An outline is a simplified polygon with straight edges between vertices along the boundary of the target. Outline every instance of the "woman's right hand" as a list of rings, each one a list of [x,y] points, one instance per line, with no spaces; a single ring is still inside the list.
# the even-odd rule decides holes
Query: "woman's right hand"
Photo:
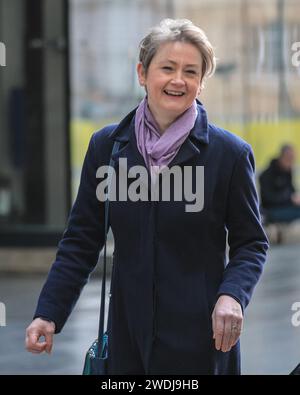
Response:
[[[27,351],[38,354],[45,351],[50,354],[52,349],[53,343],[53,336],[55,332],[55,326],[54,322],[47,321],[40,318],[35,318],[26,330],[26,335],[25,344]],[[41,342],[38,340],[43,336],[45,340]]]

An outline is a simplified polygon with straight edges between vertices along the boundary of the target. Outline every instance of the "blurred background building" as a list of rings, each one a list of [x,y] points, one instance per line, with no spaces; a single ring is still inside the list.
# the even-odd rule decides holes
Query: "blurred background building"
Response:
[[[0,244],[0,267],[12,265],[6,254],[10,246],[17,255],[17,247],[55,247],[63,232],[71,205],[76,195],[82,163],[91,134],[108,123],[117,122],[142,99],[144,93],[137,83],[136,70],[139,43],[150,27],[165,17],[190,19],[205,30],[216,51],[218,66],[215,76],[208,81],[200,98],[208,110],[210,121],[218,124],[245,138],[254,148],[258,173],[277,152],[280,145],[287,142],[294,144],[300,158],[300,68],[292,64],[292,43],[300,41],[300,2],[296,0],[19,0],[0,0],[0,41],[6,46],[6,67],[0,66]],[[42,260],[31,256],[30,262]],[[45,250],[49,254],[52,258],[53,250]]]
[[[187,18],[204,29],[215,48],[218,59],[218,66],[216,74],[208,83],[201,97],[208,111],[211,121],[221,124],[243,137],[252,144],[255,151],[258,168],[263,167],[276,152],[280,144],[287,140],[294,143],[300,153],[299,124],[300,99],[297,93],[300,88],[300,69],[292,64],[292,44],[300,40],[300,2],[295,0],[171,0],[151,1],[147,0],[91,1],[76,0],[72,2],[72,64],[76,65],[72,73],[73,100],[72,113],[76,118],[108,122],[112,119],[116,121],[139,101],[143,93],[137,85],[135,67],[137,60],[137,47],[140,40],[150,27],[164,17]],[[82,135],[86,125],[77,123],[78,129],[73,129],[73,136]],[[83,14],[91,24],[78,23]],[[91,35],[100,38],[91,41]],[[107,24],[96,23],[105,19]],[[74,143],[74,149],[81,146]],[[87,131],[93,125],[87,125]],[[78,189],[75,183],[73,191]]]
[[[69,53],[68,22],[69,14],[67,1],[0,0],[0,41],[6,45],[6,66],[0,68],[0,246],[37,245],[55,244],[64,226],[71,199],[70,188],[70,145],[69,124],[70,120],[69,103]]]

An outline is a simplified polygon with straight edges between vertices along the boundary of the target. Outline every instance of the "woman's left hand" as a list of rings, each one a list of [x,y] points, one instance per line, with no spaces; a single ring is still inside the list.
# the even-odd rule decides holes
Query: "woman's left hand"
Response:
[[[228,352],[237,342],[239,338],[242,331],[243,319],[242,309],[240,304],[233,298],[227,295],[221,295],[218,300],[213,311],[212,315],[213,333],[213,337],[215,340],[215,346],[217,350],[221,350],[223,352]]]

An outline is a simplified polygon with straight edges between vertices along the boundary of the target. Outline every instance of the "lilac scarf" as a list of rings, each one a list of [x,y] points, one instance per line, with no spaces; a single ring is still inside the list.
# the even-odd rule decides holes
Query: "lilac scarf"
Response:
[[[196,101],[175,121],[166,129],[162,135],[159,132],[159,128],[147,104],[147,96],[141,102],[136,111],[135,120],[135,131],[138,149],[143,157],[148,168],[152,172],[158,172],[168,165],[171,162],[178,152],[182,144],[188,136],[195,123],[197,116],[197,105]]]

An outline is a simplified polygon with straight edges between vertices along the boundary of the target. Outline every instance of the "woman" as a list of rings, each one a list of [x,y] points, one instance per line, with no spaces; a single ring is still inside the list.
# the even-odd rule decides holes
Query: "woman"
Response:
[[[168,185],[171,192],[169,201],[162,199],[117,199],[110,204],[110,223],[115,239],[114,265],[109,314],[109,355],[108,364],[109,374],[240,374],[240,360],[239,337],[242,330],[243,314],[262,271],[268,243],[260,222],[254,179],[254,161],[251,147],[241,139],[222,129],[208,123],[205,109],[197,99],[206,78],[215,72],[215,59],[212,47],[203,31],[187,20],[165,19],[141,41],[139,62],[137,68],[139,83],[146,89],[146,95],[140,105],[123,119],[119,125],[108,126],[92,136],[83,166],[80,188],[55,260],[40,296],[34,320],[27,330],[26,347],[33,352],[51,351],[53,334],[61,331],[90,273],[96,264],[99,250],[104,244],[104,205],[96,197],[97,181],[95,175],[98,167],[108,165],[114,141],[122,143],[114,157],[116,174],[125,174],[121,167],[126,163],[128,173],[135,165],[145,167],[152,180],[146,189],[150,197],[149,185]],[[182,188],[189,187],[194,191],[200,184],[203,201],[196,209],[187,210],[187,195],[178,200],[178,177],[174,175],[169,184],[164,183],[164,170],[176,168],[184,176]],[[228,265],[226,265],[226,233],[230,245]],[[38,338],[46,335],[45,342],[39,343]],[[188,168],[193,170],[185,180]]]

